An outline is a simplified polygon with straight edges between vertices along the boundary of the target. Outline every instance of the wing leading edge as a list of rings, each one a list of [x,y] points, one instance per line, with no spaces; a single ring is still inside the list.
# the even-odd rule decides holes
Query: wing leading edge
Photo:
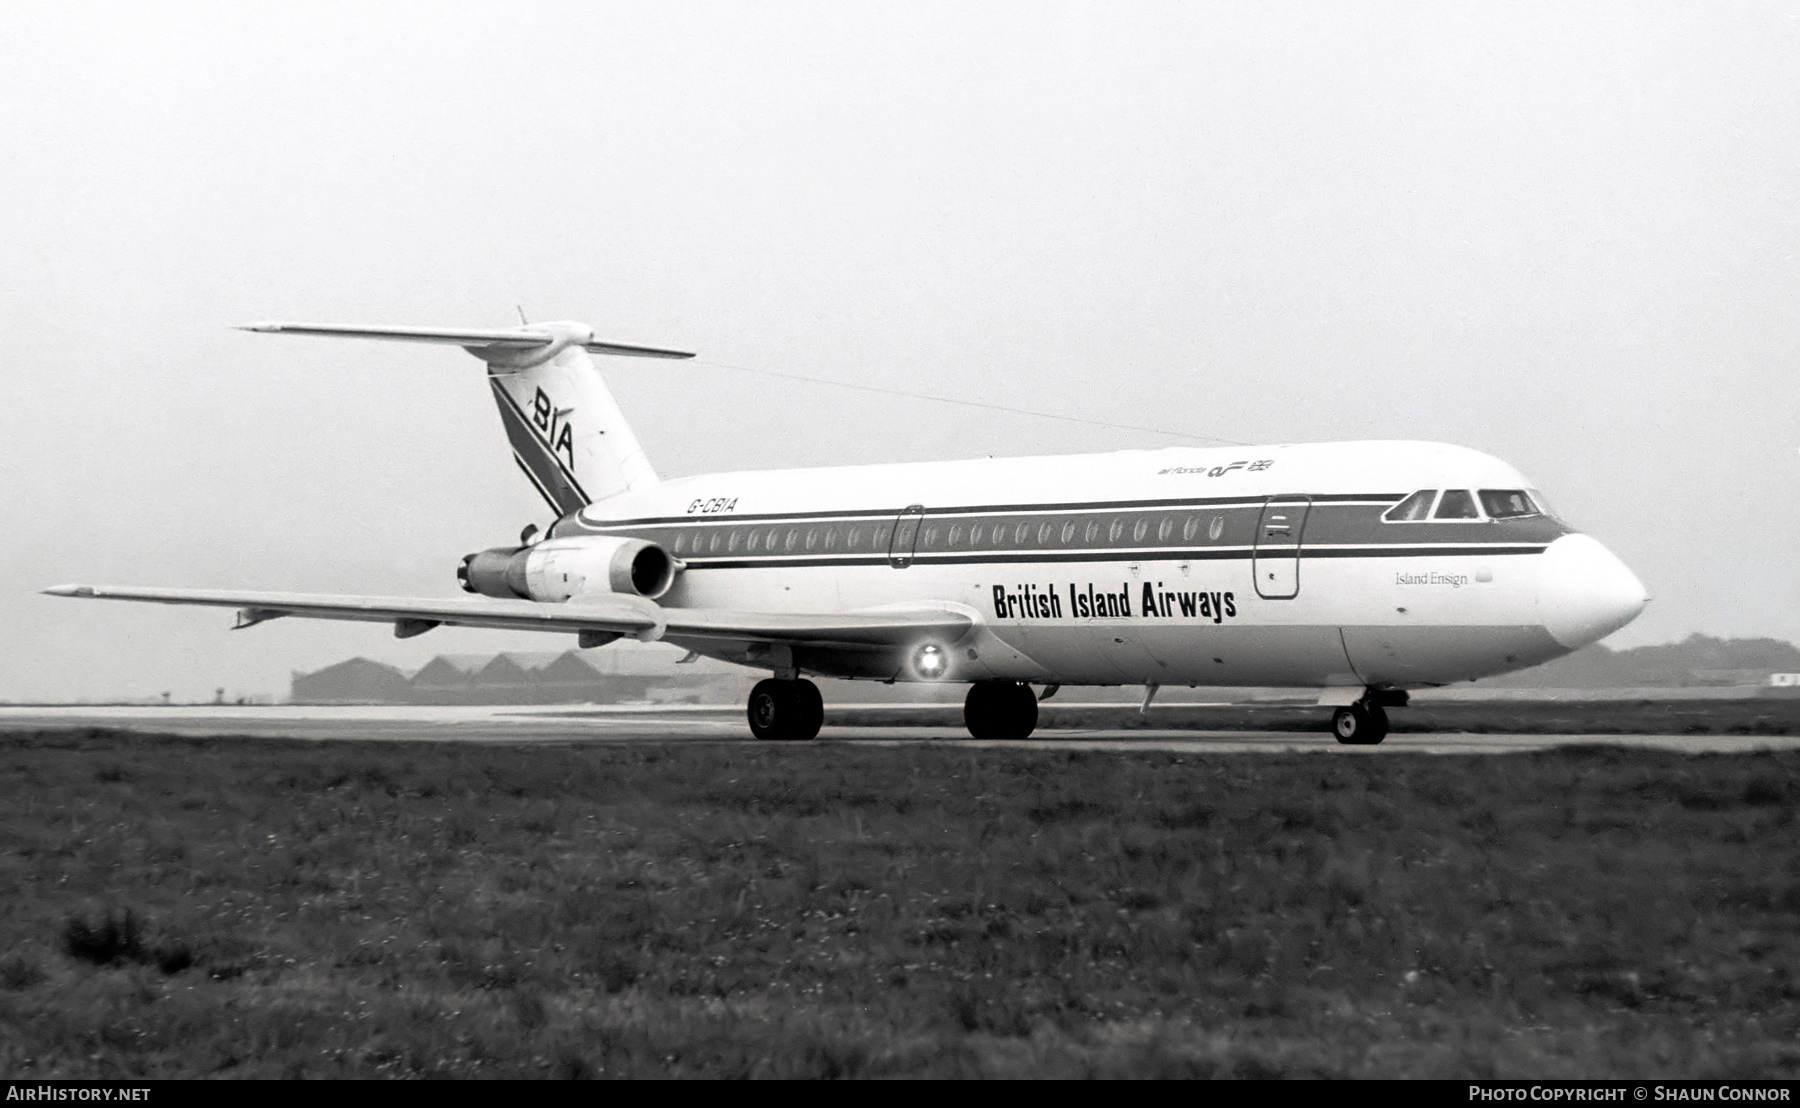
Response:
[[[737,612],[728,610],[666,608],[646,599],[617,595],[557,604],[487,599],[443,599],[77,585],[63,585],[42,590],[46,595],[239,609],[239,628],[286,616],[394,624],[397,636],[408,637],[439,625],[568,633],[597,632],[654,641],[665,637],[716,642],[879,650],[905,646],[928,634],[953,642],[971,627],[973,621],[962,613],[945,610],[889,610],[830,614]]]

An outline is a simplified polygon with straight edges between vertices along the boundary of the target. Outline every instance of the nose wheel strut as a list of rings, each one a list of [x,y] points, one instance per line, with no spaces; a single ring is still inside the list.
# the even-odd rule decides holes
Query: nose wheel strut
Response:
[[[1378,745],[1387,735],[1390,727],[1385,706],[1403,706],[1409,701],[1405,690],[1371,689],[1351,705],[1337,708],[1333,713],[1332,724],[1334,735],[1338,743],[1345,745]]]

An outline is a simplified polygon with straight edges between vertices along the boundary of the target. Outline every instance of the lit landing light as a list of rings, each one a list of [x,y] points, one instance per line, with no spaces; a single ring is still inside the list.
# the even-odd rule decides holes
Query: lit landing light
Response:
[[[935,680],[944,676],[948,668],[948,657],[944,648],[935,643],[925,643],[916,649],[912,657],[912,667],[916,675],[925,680]]]
[[[1593,643],[1633,621],[1650,599],[1642,582],[1615,556],[1591,536],[1570,533],[1553,541],[1542,556],[1537,605],[1545,630],[1560,644],[1572,650]]]

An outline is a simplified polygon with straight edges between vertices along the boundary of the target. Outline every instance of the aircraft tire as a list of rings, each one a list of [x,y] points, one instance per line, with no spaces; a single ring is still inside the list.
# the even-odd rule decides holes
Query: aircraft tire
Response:
[[[1385,711],[1381,706],[1359,703],[1336,709],[1333,715],[1333,731],[1337,742],[1343,745],[1379,745],[1388,734],[1389,722]]]
[[[752,733],[757,739],[767,741],[806,741],[816,737],[823,721],[822,698],[815,684],[805,680],[783,680],[770,678],[759,681],[750,694],[747,709],[747,716]]]
[[[797,679],[793,684],[794,701],[797,711],[795,719],[795,733],[790,737],[795,740],[804,741],[816,738],[822,726],[824,715],[822,696],[816,684],[806,679]]]
[[[1038,714],[1037,700],[1029,685],[1012,682],[985,681],[973,683],[966,698],[964,714],[965,725],[972,737],[981,740],[1016,741],[1029,737],[1036,725]]]

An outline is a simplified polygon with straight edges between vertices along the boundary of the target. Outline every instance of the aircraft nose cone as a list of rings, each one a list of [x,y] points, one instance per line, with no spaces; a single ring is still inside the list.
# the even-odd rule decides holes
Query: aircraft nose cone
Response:
[[[1571,534],[1555,539],[1544,552],[1537,604],[1547,632],[1571,651],[1596,641],[1631,622],[1643,609],[1649,598],[1644,585],[1619,559],[1597,541],[1587,535]]]

